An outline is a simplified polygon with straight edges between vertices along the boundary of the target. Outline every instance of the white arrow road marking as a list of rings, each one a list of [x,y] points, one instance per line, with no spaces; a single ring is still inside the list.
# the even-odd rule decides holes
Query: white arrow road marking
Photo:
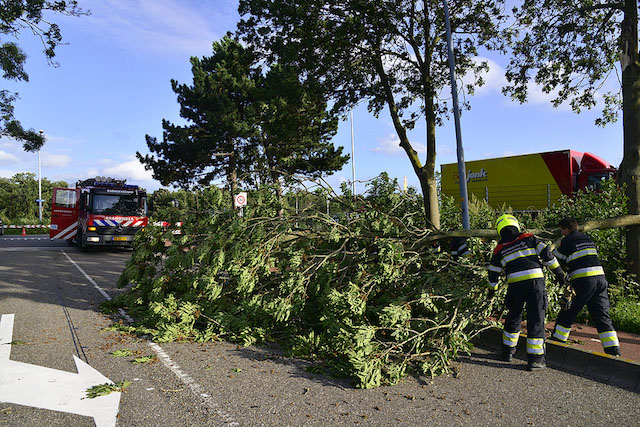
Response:
[[[10,356],[14,318],[14,314],[5,314],[0,317],[0,402],[17,404],[32,407],[76,414],[84,416],[93,417],[97,427],[106,427],[115,426],[121,393],[115,392],[92,399],[86,398],[86,390],[93,386],[113,382],[74,355],[74,359],[78,373],[68,372],[10,360]]]
[[[204,404],[217,413],[224,421],[224,423],[230,426],[235,426],[239,425],[230,414],[222,410],[212,396],[204,392],[204,387],[199,384],[189,375],[180,368],[159,345],[151,341],[147,341],[147,345],[152,348],[164,365],[170,370],[202,400]],[[63,250],[60,250],[65,256],[81,273],[109,302],[112,298]],[[121,307],[119,311],[124,318],[130,323],[134,323],[134,321]]]

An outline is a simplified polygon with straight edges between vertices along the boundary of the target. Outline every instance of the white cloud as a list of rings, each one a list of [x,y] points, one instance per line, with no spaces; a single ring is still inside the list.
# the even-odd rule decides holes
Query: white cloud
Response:
[[[236,4],[230,1],[217,1],[215,6],[208,7],[208,12],[203,14],[201,7],[189,7],[189,3],[175,0],[102,0],[85,2],[84,6],[91,11],[91,16],[80,18],[82,25],[100,37],[108,37],[125,48],[154,53],[167,53],[174,54],[182,52],[192,55],[210,53],[211,42],[223,36],[212,29],[224,22],[235,23],[237,19]]]
[[[64,168],[68,166],[71,162],[71,157],[65,154],[59,154],[41,153],[41,161],[42,167],[53,168]]]
[[[477,57],[475,62],[486,62],[489,68],[489,71],[482,74],[485,83],[483,86],[476,88],[475,93],[477,95],[484,95],[492,93],[500,93],[502,87],[506,85],[507,82],[505,76],[505,69],[496,62],[490,59],[481,57]],[[472,83],[472,76],[468,74],[463,80],[465,84]]]
[[[395,134],[390,134],[380,140],[377,146],[371,149],[371,151],[384,154],[397,155],[401,155],[405,153],[403,148],[400,147],[400,142],[399,137]],[[426,153],[426,145],[421,143],[411,141],[411,144],[415,150],[419,153]]]
[[[561,104],[557,107],[553,107],[552,100],[557,97],[558,91],[557,89],[552,91],[551,93],[545,93],[542,89],[542,87],[535,84],[535,83],[531,81],[527,84],[528,90],[528,102],[532,104],[545,105],[558,111],[571,112],[571,107],[569,103],[565,102]]]
[[[104,169],[101,175],[110,176],[116,178],[127,179],[128,183],[133,184],[139,184],[142,182],[153,182],[152,171],[146,171],[140,161],[134,158],[134,159],[111,166]]]
[[[0,165],[8,165],[17,163],[19,160],[17,157],[9,153],[2,151],[0,151]]]
[[[475,96],[481,96],[493,94],[501,94],[501,89],[507,85],[507,81],[505,75],[506,71],[505,68],[492,59],[481,57],[474,58],[477,63],[482,62],[487,62],[489,71],[482,74],[485,84],[480,87],[476,87],[475,92]],[[549,94],[543,92],[542,87],[537,85],[533,81],[529,81],[527,85],[528,91],[528,103],[534,105],[541,105],[553,108],[551,100],[557,96],[557,90]],[[469,73],[462,78],[463,84],[469,84],[473,82],[473,73]],[[561,111],[572,111],[567,102],[554,109]],[[519,105],[516,101],[511,101],[511,105]],[[504,99],[508,101],[510,99],[505,96]]]
[[[450,155],[455,153],[455,150],[449,146],[439,145],[436,150],[437,154],[440,155]]]

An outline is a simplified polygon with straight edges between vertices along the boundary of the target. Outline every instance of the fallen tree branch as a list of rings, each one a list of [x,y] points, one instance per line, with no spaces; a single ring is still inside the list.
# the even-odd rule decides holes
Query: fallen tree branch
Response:
[[[624,227],[634,225],[640,225],[640,215],[626,215],[618,217],[594,220],[589,220],[579,224],[580,231],[585,232],[596,230],[616,228]],[[495,229],[471,229],[467,230],[457,230],[436,232],[428,236],[425,236],[422,240],[430,242],[455,237],[478,237],[498,240],[499,237]],[[557,238],[561,236],[560,228],[552,228],[548,229],[531,229],[526,231],[541,237],[550,239]]]

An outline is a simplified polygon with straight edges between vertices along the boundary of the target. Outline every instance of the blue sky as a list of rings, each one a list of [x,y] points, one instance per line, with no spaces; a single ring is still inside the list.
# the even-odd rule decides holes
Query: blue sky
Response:
[[[48,141],[41,151],[42,177],[70,182],[98,175],[125,178],[152,191],[161,187],[135,158],[135,151],[146,153],[145,133],[161,138],[163,118],[179,123],[179,106],[170,86],[170,78],[186,84],[191,81],[189,57],[211,55],[211,43],[234,29],[238,18],[236,0],[79,0],[80,7],[91,10],[92,16],[76,18],[56,16],[51,19],[60,24],[64,40],[69,44],[57,49],[58,68],[48,67],[38,39],[24,31],[18,41],[29,56],[26,66],[30,82],[4,82],[6,88],[20,93],[15,113],[25,126],[44,130]],[[576,115],[566,107],[554,108],[548,102],[549,98],[533,87],[530,102],[522,106],[500,94],[506,58],[492,58],[486,85],[469,98],[473,109],[463,112],[461,120],[465,160],[564,149],[593,152],[617,167],[622,159],[622,121],[603,129],[593,125],[599,109]],[[419,186],[406,155],[400,148],[388,113],[384,112],[375,120],[363,106],[354,110],[355,169],[357,181],[365,181],[385,171],[401,182],[406,175],[409,185]],[[9,177],[18,172],[38,172],[38,154],[23,152],[21,144],[0,138],[0,177]],[[456,137],[452,120],[437,131],[438,164],[456,162]],[[343,121],[333,144],[344,146],[347,153],[351,153],[351,131],[349,121]],[[424,157],[425,126],[422,122],[410,134],[411,140]],[[351,163],[327,180],[335,188],[342,181],[351,179]]]

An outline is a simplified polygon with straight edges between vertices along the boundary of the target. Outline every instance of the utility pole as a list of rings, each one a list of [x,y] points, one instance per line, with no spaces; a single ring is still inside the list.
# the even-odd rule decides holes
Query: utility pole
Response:
[[[355,161],[354,140],[353,115],[353,111],[352,109],[350,113],[351,131],[351,137],[352,159],[352,189],[353,197],[357,196],[356,195],[356,191],[355,170]]]
[[[39,221],[41,224],[42,220],[42,201],[41,180],[41,162],[40,149],[38,149],[38,187],[39,191],[38,195],[39,215]],[[39,132],[41,137],[44,138],[44,132],[45,131],[41,130]]]
[[[455,70],[455,59],[453,53],[452,37],[448,4],[448,0],[443,0],[446,28],[447,42],[450,73],[452,97],[454,110],[455,125],[457,146],[458,170],[460,191],[463,229],[470,229],[468,200],[468,196],[466,178],[466,173],[464,159],[464,153],[462,143],[460,119]]]

